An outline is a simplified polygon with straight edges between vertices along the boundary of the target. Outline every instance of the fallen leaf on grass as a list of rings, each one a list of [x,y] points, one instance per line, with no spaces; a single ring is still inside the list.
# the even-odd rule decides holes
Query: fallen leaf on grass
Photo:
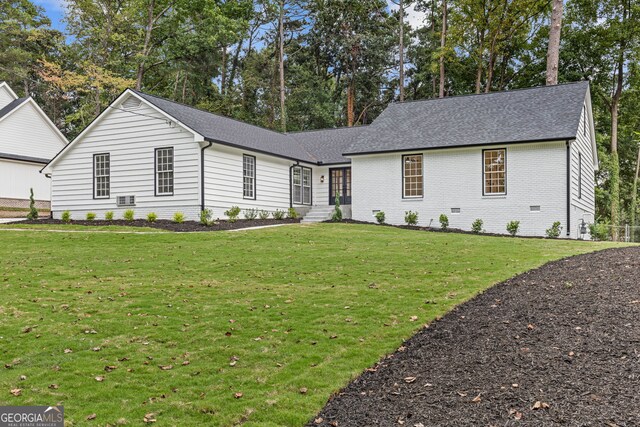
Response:
[[[65,349],[64,352],[65,354],[69,354],[73,352],[73,350],[69,349]]]
[[[55,384],[51,384],[47,387],[50,389],[58,389],[59,387],[59,385]]]
[[[97,376],[96,375],[95,380],[99,382],[103,382],[105,378],[104,376]]]
[[[406,383],[412,383],[416,381],[417,377],[408,377],[404,378],[404,380]]]
[[[548,403],[539,401],[536,401],[532,407],[533,410],[543,409],[547,409],[551,406]]]
[[[236,365],[237,363],[238,362],[234,360],[230,362],[229,365],[230,366],[232,367]]]
[[[412,322],[414,322],[418,320],[418,316],[414,316],[416,315],[412,316],[411,316],[409,320]]]
[[[94,347],[93,346],[92,351],[97,352],[101,351],[101,348],[99,347]]]
[[[300,394],[306,394],[308,390],[306,387],[303,387],[299,389]]]
[[[237,393],[234,393],[234,398],[239,399],[243,397],[243,393],[239,392],[235,392]]]
[[[20,375],[20,377],[19,377],[21,381],[23,381],[27,380],[27,377],[24,375]]]
[[[95,413],[88,415],[86,418],[86,420],[92,420],[96,419],[97,415]]]
[[[107,365],[109,366],[105,366],[104,369],[107,372],[112,372],[112,371],[117,369],[117,366],[111,365]]]
[[[185,366],[190,364],[190,361],[186,360],[182,362],[182,365]]]
[[[173,369],[173,366],[171,365],[159,365],[159,368],[162,370],[169,370]]]
[[[155,414],[151,413],[147,413],[143,418],[144,423],[152,423],[156,422]]]
[[[15,389],[11,389],[10,392],[13,396],[20,396],[22,393],[22,389],[16,388]]]
[[[22,331],[24,333],[28,333],[32,331],[32,327],[30,326],[25,327]]]

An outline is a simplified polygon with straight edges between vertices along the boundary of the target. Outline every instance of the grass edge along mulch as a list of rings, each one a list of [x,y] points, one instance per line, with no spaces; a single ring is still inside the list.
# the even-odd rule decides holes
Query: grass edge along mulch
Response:
[[[636,279],[640,273],[640,247],[609,249],[552,261],[493,286],[428,325],[402,344],[397,351],[384,357],[331,397],[323,409],[308,422],[308,426],[348,427],[352,426],[423,425],[522,425],[533,426],[554,424],[630,426],[640,424],[640,398],[635,391],[640,357],[634,344],[640,334],[640,288]]]

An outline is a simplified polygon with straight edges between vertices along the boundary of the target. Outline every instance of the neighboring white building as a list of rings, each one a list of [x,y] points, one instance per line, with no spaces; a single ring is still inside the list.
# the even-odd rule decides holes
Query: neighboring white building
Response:
[[[392,104],[369,126],[283,134],[210,113],[140,92],[127,90],[43,169],[52,176],[52,209],[55,218],[68,209],[76,219],[84,218],[87,212],[96,212],[99,218],[108,210],[121,217],[126,209],[134,209],[137,218],[154,211],[161,218],[171,218],[175,212],[183,212],[188,219],[197,220],[202,209],[212,209],[214,218],[224,218],[224,212],[235,204],[243,209],[282,210],[293,207],[308,217],[326,218],[338,193],[346,214],[357,220],[374,221],[374,213],[384,210],[388,223],[403,224],[405,211],[418,211],[420,224],[438,226],[438,215],[447,213],[451,227],[469,229],[474,219],[482,218],[487,232],[505,233],[506,222],[519,219],[522,235],[541,235],[555,221],[561,221],[566,236],[577,237],[578,223],[594,221],[594,173],[597,161],[588,82],[523,90]]]
[[[33,188],[38,208],[49,208],[50,194],[50,180],[38,172],[67,144],[67,140],[55,126],[32,98],[18,98],[8,85],[4,82],[0,82],[0,207],[27,207],[31,188]]]

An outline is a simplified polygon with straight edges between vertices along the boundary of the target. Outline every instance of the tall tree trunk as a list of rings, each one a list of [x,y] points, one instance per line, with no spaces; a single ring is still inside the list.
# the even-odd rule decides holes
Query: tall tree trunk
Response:
[[[548,47],[547,56],[546,85],[556,85],[558,82],[559,54],[560,48],[561,32],[563,12],[563,0],[553,0]]]
[[[431,27],[432,41],[435,41],[436,25],[436,18],[435,20],[436,12],[436,0],[431,0]],[[432,90],[433,98],[437,98],[437,86],[436,75],[432,71]]]
[[[172,99],[174,99],[174,101],[177,97],[178,86],[180,77],[180,70],[178,70],[176,74],[176,76],[173,90],[173,94]]]
[[[232,65],[228,81],[228,89],[231,89],[234,85],[237,70],[239,63],[239,58],[242,48],[244,42],[244,38],[239,41],[238,46],[234,55],[233,62],[232,60]]]
[[[145,30],[145,38],[142,53],[142,58],[137,68],[136,87],[135,85],[136,90],[141,90],[143,77],[144,77],[146,61],[149,53],[154,22],[154,14],[155,0],[150,0],[147,13],[147,24]]]
[[[355,111],[355,79],[353,75],[349,80],[347,91],[347,123],[348,127],[354,127]]]
[[[611,157],[612,164],[610,197],[611,195],[611,222],[613,226],[613,239],[617,241],[618,233],[616,228],[619,224],[620,220],[619,216],[620,212],[620,172],[618,150],[618,123],[619,105],[622,94],[624,79],[624,46],[621,46],[617,65],[616,78],[616,86],[612,98],[610,110],[611,116]]]
[[[280,105],[281,131],[286,133],[286,122],[285,89],[284,66],[284,0],[280,0],[279,28],[279,70],[280,90],[279,88],[280,96]]]
[[[445,89],[445,60],[444,49],[446,44],[447,26],[447,0],[443,0],[442,13],[443,22],[442,25],[441,41],[440,45],[441,49],[439,61],[440,81],[439,94],[439,98],[444,98]]]
[[[631,207],[631,224],[634,228],[637,224],[637,201],[638,181],[640,177],[640,143],[638,146],[638,155],[636,165],[636,170],[635,174],[632,188]],[[635,227],[632,231],[635,236]]]
[[[222,95],[225,95],[226,91],[227,79],[226,81],[227,67],[227,46],[223,44],[222,48],[221,69],[221,82],[220,91]]]
[[[399,25],[400,23],[399,32],[399,101],[403,103],[405,94],[404,87],[404,7],[403,0],[399,0]]]

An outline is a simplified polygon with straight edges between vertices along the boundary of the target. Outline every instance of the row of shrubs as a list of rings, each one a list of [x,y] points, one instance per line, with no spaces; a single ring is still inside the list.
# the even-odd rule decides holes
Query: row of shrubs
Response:
[[[266,220],[271,216],[274,220],[293,219],[298,219],[298,213],[293,208],[289,208],[288,211],[278,210],[271,212],[266,210],[250,209],[244,210],[244,218],[247,220],[253,220],[257,219]],[[220,219],[212,220],[212,212],[209,208],[200,212],[200,223],[207,226],[216,225]],[[237,206],[233,206],[228,210],[223,213],[228,217],[228,221],[233,223],[237,221],[242,210]],[[135,218],[134,210],[128,209],[123,214],[124,221],[132,222]],[[171,220],[175,223],[183,223],[185,219],[183,212],[176,212]],[[67,210],[62,213],[61,220],[66,223],[71,223],[71,212]],[[146,220],[151,223],[155,222],[158,218],[154,211],[147,214]],[[104,217],[105,221],[110,221],[114,220],[114,211],[106,211]],[[89,211],[86,215],[86,221],[94,221],[96,218],[96,214]]]
[[[549,238],[559,238],[562,229],[560,221],[555,221],[549,229],[546,230],[546,236]],[[418,212],[410,211],[405,211],[405,215],[404,220],[407,225],[414,226],[418,224]],[[515,236],[518,234],[520,227],[520,221],[514,221],[516,220],[507,222],[506,229],[510,235]],[[478,234],[484,232],[483,227],[484,223],[482,219],[478,218],[471,223],[471,232]],[[439,217],[440,228],[446,231],[449,227],[449,220],[446,214],[441,214]],[[384,211],[380,211],[375,214],[376,221],[380,224],[384,224],[386,219]]]

